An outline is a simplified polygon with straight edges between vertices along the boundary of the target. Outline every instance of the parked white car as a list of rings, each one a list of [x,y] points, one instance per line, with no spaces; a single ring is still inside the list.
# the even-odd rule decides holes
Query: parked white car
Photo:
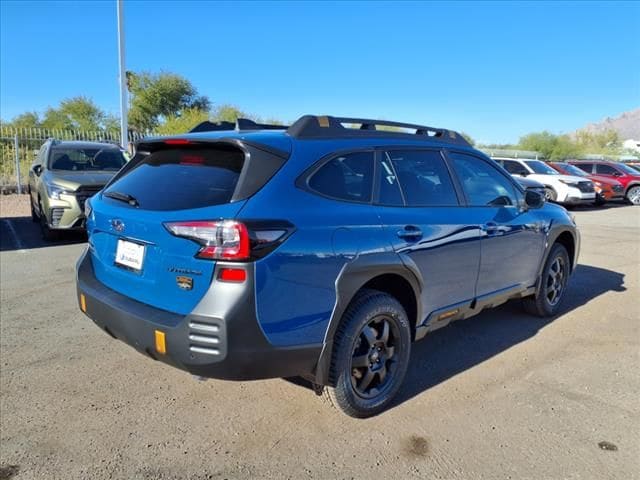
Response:
[[[501,158],[492,158],[505,168],[513,177],[525,177],[539,182],[543,184],[545,188],[545,196],[547,200],[565,205],[591,204],[595,202],[596,196],[594,185],[591,181],[581,177],[566,175],[561,174],[540,160],[526,159],[519,159]]]

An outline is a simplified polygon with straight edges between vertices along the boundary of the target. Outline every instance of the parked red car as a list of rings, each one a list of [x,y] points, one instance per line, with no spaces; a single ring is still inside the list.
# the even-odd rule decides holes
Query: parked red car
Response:
[[[589,174],[594,174],[616,180],[623,185],[625,198],[633,205],[640,205],[640,172],[620,162],[604,161],[590,161],[569,161],[569,163],[578,167]]]
[[[559,173],[567,175],[580,176],[590,179],[594,184],[596,195],[595,205],[601,205],[608,201],[624,199],[624,187],[620,182],[614,179],[598,175],[594,175],[586,172],[574,165],[568,163],[558,162],[546,162]]]

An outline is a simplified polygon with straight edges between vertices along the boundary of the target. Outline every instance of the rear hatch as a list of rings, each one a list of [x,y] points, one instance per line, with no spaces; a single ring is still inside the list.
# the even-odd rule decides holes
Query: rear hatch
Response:
[[[91,201],[92,212],[87,225],[90,237],[90,247],[95,274],[98,280],[115,291],[154,307],[183,315],[191,312],[206,292],[211,282],[215,266],[215,260],[195,258],[202,246],[193,240],[173,235],[166,226],[167,222],[210,221],[235,218],[247,200],[231,201],[245,162],[245,153],[238,147],[219,143],[207,145],[201,143],[193,145],[171,145],[138,157],[99,195]]]

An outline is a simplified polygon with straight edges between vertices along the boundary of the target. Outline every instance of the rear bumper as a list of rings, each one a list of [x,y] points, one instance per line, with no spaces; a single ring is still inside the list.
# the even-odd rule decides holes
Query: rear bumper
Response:
[[[86,250],[77,263],[77,295],[81,310],[99,326],[113,337],[126,343],[145,355],[198,376],[231,380],[244,380],[311,375],[315,368],[322,345],[306,345],[298,347],[275,347],[267,341],[256,319],[254,298],[252,285],[214,284],[193,313],[184,316],[151,307],[111,290],[95,278],[90,254]],[[164,334],[166,353],[160,353],[156,347],[156,331]],[[213,298],[216,304],[216,316],[204,314],[202,306],[206,308]],[[232,300],[223,310],[219,306],[228,299]],[[238,289],[236,294],[223,291],[234,287]]]

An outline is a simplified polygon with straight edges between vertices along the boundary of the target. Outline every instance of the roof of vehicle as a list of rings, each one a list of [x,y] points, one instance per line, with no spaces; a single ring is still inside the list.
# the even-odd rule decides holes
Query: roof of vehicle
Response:
[[[423,144],[443,146],[459,146],[465,148],[473,148],[458,132],[441,128],[379,120],[325,116],[304,115],[290,126],[261,124],[245,119],[238,119],[236,123],[224,122],[219,123],[203,122],[188,133],[166,137],[143,138],[139,144],[176,140],[181,139],[195,141],[209,141],[219,139],[237,139],[250,144],[262,144],[290,154],[292,142],[300,140],[337,141],[344,141],[350,144],[354,143],[359,146],[370,145],[375,146],[385,144]]]
[[[76,141],[60,140],[51,139],[51,143],[53,147],[72,148],[82,149],[83,148],[105,148],[122,149],[118,144],[110,142],[90,141],[84,141],[80,140]]]

